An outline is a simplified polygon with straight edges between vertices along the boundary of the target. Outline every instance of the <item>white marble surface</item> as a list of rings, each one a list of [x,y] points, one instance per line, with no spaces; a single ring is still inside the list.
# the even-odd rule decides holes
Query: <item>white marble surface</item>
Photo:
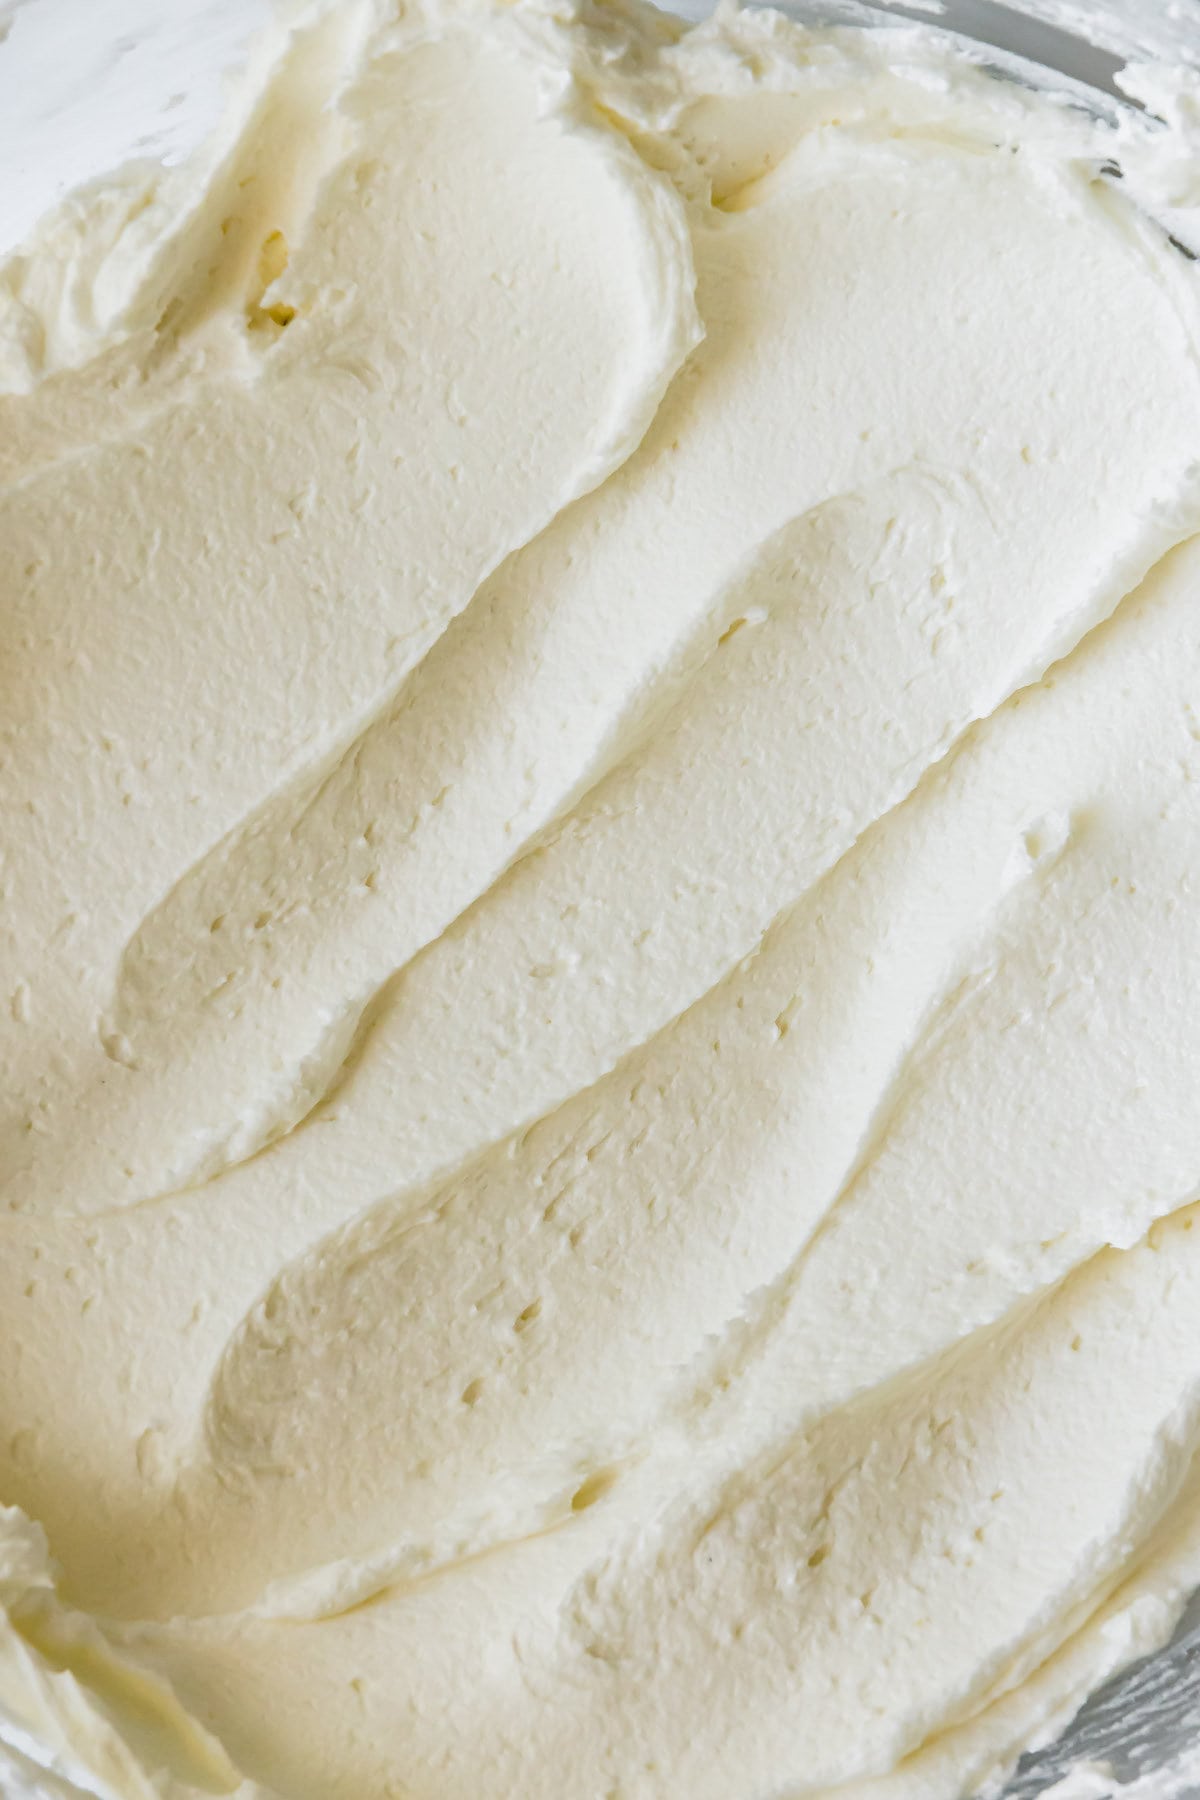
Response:
[[[0,0],[0,255],[19,245],[45,210],[87,181],[138,157],[176,162],[198,143],[220,118],[227,77],[240,65],[252,37],[270,15],[270,0]]]

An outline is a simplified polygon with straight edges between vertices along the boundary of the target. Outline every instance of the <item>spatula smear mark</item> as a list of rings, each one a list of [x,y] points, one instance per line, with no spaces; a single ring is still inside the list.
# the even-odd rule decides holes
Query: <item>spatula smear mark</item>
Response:
[[[35,813],[10,848],[14,971],[44,992],[29,1030],[5,1033],[9,1206],[87,1211],[155,1196],[250,1153],[311,1105],[323,1040],[362,987],[354,978],[306,988],[304,1016],[268,998],[278,1035],[271,1046],[237,1042],[245,998],[213,971],[216,900],[197,934],[185,909],[196,848],[282,809],[284,853],[293,789],[388,711],[392,696],[494,567],[631,453],[698,332],[684,213],[676,194],[617,138],[590,127],[567,132],[539,95],[537,62],[455,30],[364,65],[341,96],[339,128],[285,267],[277,231],[248,246],[266,284],[250,313],[221,311],[211,330],[254,343],[253,376],[193,384],[124,439],[49,463],[6,500],[5,788],[15,806],[81,760],[96,837],[98,889],[81,912],[70,849],[81,823],[67,798],[60,819]],[[162,771],[187,785],[180,808],[147,838],[143,797]],[[146,914],[163,923],[112,1000],[111,977],[131,928]],[[464,146],[448,102],[464,82],[479,84],[478,137]],[[249,919],[226,915],[227,940],[264,932],[274,913],[259,904]],[[429,294],[437,293],[440,336],[430,331]],[[259,181],[253,157],[241,204]],[[267,312],[292,307],[287,330]]]
[[[128,1051],[53,1124],[39,1121],[21,1203],[74,1207],[152,1198],[246,1158],[308,1117],[336,1080],[366,1005],[376,1021],[348,1121],[317,1154],[332,1167],[365,1118],[395,1187],[428,1176],[585,1086],[749,952],[772,917],[908,788],[964,728],[1080,638],[1185,527],[1193,446],[1176,358],[1195,375],[1176,314],[1154,288],[1153,257],[1141,240],[1092,230],[1085,188],[1051,187],[1011,159],[907,140],[860,145],[853,166],[818,175],[805,143],[758,207],[733,219],[707,214],[694,229],[706,338],[628,465],[506,565],[360,738],[313,782],[286,785],[178,882],[132,936],[101,1031]],[[776,774],[748,856],[726,831],[710,769],[740,770],[751,821],[768,733],[744,745],[720,708],[746,705],[747,679],[697,672],[697,707],[653,712],[649,741],[622,753],[621,720],[739,617],[820,576],[824,537],[788,544],[840,479],[864,494],[882,541],[854,545],[871,562],[874,599],[807,618],[793,696],[785,663],[752,678],[770,684],[799,759],[789,786]],[[1005,283],[1042,312],[1045,346],[1016,383],[993,318],[1000,250]],[[1091,354],[1135,366],[1159,401],[1138,420],[1141,474],[1112,457],[1111,443],[1129,430],[1127,386],[1093,380]],[[947,349],[939,320],[950,218],[954,286],[987,295]],[[912,262],[942,270],[923,304],[867,334]],[[1080,305],[1063,235],[1113,300],[1110,312]],[[851,233],[864,258],[848,317],[842,263],[820,250]],[[670,882],[650,892],[643,848],[651,808]],[[609,868],[628,870],[610,922],[588,938]],[[512,858],[597,776],[595,798],[575,802],[530,864]],[[517,1014],[534,1023],[531,1053],[492,1058]],[[940,208],[918,216],[898,204],[918,174]],[[722,497],[738,479],[752,498],[734,519]],[[1146,352],[1144,307],[1160,318],[1156,347]],[[1063,350],[1062,312],[1077,312],[1076,341]],[[890,511],[873,488],[899,482]],[[802,429],[818,407],[822,432]]]

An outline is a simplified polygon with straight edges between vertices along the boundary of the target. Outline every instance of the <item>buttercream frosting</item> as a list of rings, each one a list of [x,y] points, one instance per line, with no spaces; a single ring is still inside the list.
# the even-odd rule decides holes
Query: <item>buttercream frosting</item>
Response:
[[[1200,1126],[1196,871],[1200,864],[1200,320],[1184,122],[1092,115],[989,74],[932,30],[817,30],[753,11],[690,29],[639,7],[351,0],[281,13],[253,48],[222,123],[170,169],[139,162],[64,199],[0,269],[0,1097],[0,1779],[13,1794],[502,1797],[850,1795],[888,1800],[971,1795],[1056,1730],[1104,1675],[1165,1639],[1200,1572]]]

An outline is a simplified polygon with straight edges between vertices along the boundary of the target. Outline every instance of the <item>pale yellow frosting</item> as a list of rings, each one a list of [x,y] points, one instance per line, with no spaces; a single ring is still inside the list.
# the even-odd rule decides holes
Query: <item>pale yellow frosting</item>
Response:
[[[693,32],[637,8],[357,0],[282,21],[216,140],[160,180],[120,173],[55,212],[0,275],[0,1731],[0,1793],[364,1800],[753,1800],[815,1793],[906,1800],[970,1795],[1057,1727],[1104,1674],[1165,1638],[1200,1569],[1200,909],[1200,284],[1145,202],[1187,158],[1165,126],[1104,123],[980,71],[931,32],[808,32],[771,14],[725,15]]]

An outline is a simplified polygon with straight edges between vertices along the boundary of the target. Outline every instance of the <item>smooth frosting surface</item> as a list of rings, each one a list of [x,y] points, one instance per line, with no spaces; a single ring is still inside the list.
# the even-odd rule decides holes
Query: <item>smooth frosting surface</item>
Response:
[[[684,28],[640,8],[358,1],[283,15],[256,48],[220,131],[166,173],[138,165],[66,201],[0,271],[0,1775],[4,1793],[439,1800],[968,1796],[1057,1729],[1104,1675],[1164,1639],[1200,1572],[1200,910],[1200,288],[1192,261],[1138,201],[1164,196],[1177,235],[1190,215],[1181,132],[1134,119],[1113,126],[983,73],[931,31],[809,31],[765,12]]]

